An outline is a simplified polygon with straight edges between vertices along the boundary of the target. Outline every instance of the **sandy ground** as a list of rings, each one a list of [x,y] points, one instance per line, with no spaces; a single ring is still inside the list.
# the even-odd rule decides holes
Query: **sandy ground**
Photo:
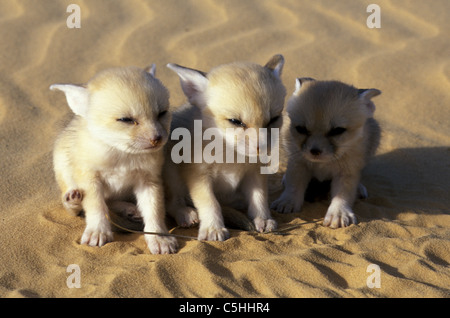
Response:
[[[377,1],[381,9],[381,29],[369,29],[366,24],[368,1],[287,1],[229,0],[225,1],[179,0],[151,1],[129,0],[40,1],[0,0],[0,296],[5,297],[450,297],[450,195],[450,81],[449,0]],[[84,219],[70,215],[63,210],[52,170],[52,145],[70,111],[62,94],[47,89],[52,83],[82,83],[106,67],[134,65],[143,67],[156,62],[158,76],[171,92],[171,104],[175,107],[185,101],[176,75],[164,66],[172,62],[207,71],[216,65],[239,60],[264,63],[277,52],[286,58],[282,79],[290,95],[293,91],[295,77],[307,76],[319,79],[337,79],[361,88],[376,87],[384,93],[374,100],[377,106],[376,116],[383,128],[382,146],[362,176],[371,197],[356,202],[354,209],[361,223],[333,231],[320,224],[328,205],[326,201],[305,204],[302,213],[274,216],[282,228],[294,227],[281,234],[257,234],[234,230],[226,242],[205,242],[179,239],[180,251],[173,255],[150,255],[142,236],[117,234],[114,241],[101,248],[82,246],[79,242],[84,226]],[[81,29],[68,29],[66,8],[72,2],[81,7]],[[67,288],[67,279],[71,273],[66,270],[70,264],[77,264],[81,272],[81,288]],[[368,288],[371,277],[370,264],[379,265],[380,288]],[[280,175],[271,176],[271,200],[281,192]],[[195,229],[176,229],[175,233],[197,236]]]

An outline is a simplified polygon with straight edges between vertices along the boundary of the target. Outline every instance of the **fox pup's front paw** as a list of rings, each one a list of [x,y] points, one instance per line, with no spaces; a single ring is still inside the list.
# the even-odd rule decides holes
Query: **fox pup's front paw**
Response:
[[[166,236],[150,235],[145,235],[145,239],[148,247],[151,253],[154,254],[171,254],[176,253],[178,249],[178,245],[177,241],[175,237]]]
[[[346,227],[352,224],[356,224],[357,220],[355,215],[350,207],[346,204],[333,204],[333,201],[324,217],[323,225],[333,228]]]
[[[229,234],[228,230],[224,227],[217,227],[213,226],[205,227],[200,226],[198,237],[198,240],[219,241],[223,241],[229,238]]]
[[[87,226],[82,236],[81,240],[81,244],[85,244],[91,246],[96,246],[100,247],[104,245],[109,242],[113,242],[113,233],[111,229],[109,224],[105,225],[100,225],[95,227]]]
[[[303,204],[303,198],[301,197],[297,197],[291,196],[283,192],[283,194],[276,200],[271,204],[271,209],[272,209],[279,213],[287,213],[300,212],[301,208]]]
[[[270,232],[277,229],[277,222],[273,219],[265,219],[258,217],[256,217],[253,221],[255,225],[256,230],[261,233],[266,232]]]

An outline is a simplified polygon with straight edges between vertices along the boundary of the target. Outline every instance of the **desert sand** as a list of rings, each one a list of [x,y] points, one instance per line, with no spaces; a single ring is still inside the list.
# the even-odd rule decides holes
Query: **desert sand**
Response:
[[[368,28],[366,7],[374,1],[225,0],[184,0],[78,0],[64,1],[0,0],[0,297],[414,297],[450,297],[450,38],[450,2],[446,0],[420,1],[376,1],[381,10],[381,28]],[[283,54],[286,61],[282,76],[289,95],[293,92],[296,76],[340,80],[361,88],[379,88],[383,93],[374,100],[377,107],[375,115],[383,129],[382,143],[377,154],[364,171],[362,181],[369,191],[369,199],[356,201],[354,209],[360,224],[340,229],[325,228],[321,223],[329,202],[325,200],[306,204],[301,212],[288,215],[273,214],[283,233],[259,234],[231,229],[231,238],[224,242],[206,242],[179,238],[180,251],[173,255],[150,255],[142,235],[135,234],[115,234],[115,241],[97,249],[79,244],[85,223],[83,218],[69,215],[62,207],[52,168],[53,141],[71,114],[63,94],[48,90],[52,83],[83,83],[103,68],[134,65],[141,67],[156,63],[157,75],[170,91],[173,108],[186,102],[177,76],[164,66],[169,62],[207,71],[218,64],[241,60],[264,64],[273,54]],[[68,28],[66,21],[70,14],[65,10],[73,2],[81,8],[81,28]],[[67,281],[72,272],[67,270],[71,263],[80,268],[80,288],[68,288]],[[275,199],[282,189],[280,172],[270,177],[271,200]],[[179,234],[197,236],[197,228],[173,230]],[[372,288],[368,284],[377,272],[380,284]],[[379,265],[379,272],[371,270],[371,264]]]

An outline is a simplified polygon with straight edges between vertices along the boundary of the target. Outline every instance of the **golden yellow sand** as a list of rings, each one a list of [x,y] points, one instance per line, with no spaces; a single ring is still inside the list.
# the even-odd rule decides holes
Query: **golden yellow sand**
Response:
[[[381,9],[381,29],[369,29],[366,25],[368,1],[298,1],[229,0],[225,1],[155,1],[133,0],[36,1],[0,0],[0,296],[5,297],[420,297],[450,297],[450,124],[450,81],[449,0],[377,1]],[[307,76],[319,79],[338,79],[362,88],[376,87],[384,93],[375,99],[377,116],[384,130],[382,144],[377,155],[362,175],[371,197],[356,203],[354,209],[361,223],[342,229],[332,230],[319,224],[327,208],[327,201],[306,204],[301,213],[275,216],[281,228],[299,225],[282,235],[268,234],[262,235],[233,231],[230,239],[224,242],[205,242],[180,240],[180,251],[174,255],[150,255],[143,237],[138,235],[116,235],[116,241],[101,248],[79,246],[85,220],[67,214],[62,208],[52,169],[52,144],[69,111],[63,95],[47,89],[53,83],[83,83],[101,69],[114,66],[157,64],[157,74],[170,90],[172,106],[181,105],[184,101],[177,76],[164,66],[170,62],[207,70],[218,64],[239,60],[264,63],[277,52],[283,54],[286,62],[282,78],[290,95],[296,77]],[[73,1],[81,6],[81,29],[68,29],[66,8]],[[78,264],[81,271],[81,288],[67,288],[68,264]],[[368,288],[369,264],[380,266],[380,288]],[[280,192],[279,176],[272,176],[272,199]],[[196,236],[196,229],[181,230],[175,233]]]

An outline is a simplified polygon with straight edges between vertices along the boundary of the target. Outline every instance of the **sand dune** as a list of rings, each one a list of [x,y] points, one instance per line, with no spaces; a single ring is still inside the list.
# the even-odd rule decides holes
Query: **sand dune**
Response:
[[[373,30],[366,27],[368,1],[299,1],[295,0],[263,1],[252,0],[202,1],[87,0],[77,1],[81,8],[81,29],[68,29],[66,23],[68,1],[1,0],[0,5],[0,186],[0,296],[5,297],[450,297],[450,291],[450,164],[450,82],[449,1],[434,0],[432,5],[422,1],[376,1],[381,8],[382,28]],[[282,53],[286,60],[282,78],[290,95],[296,77],[307,76],[319,79],[338,79],[362,88],[376,87],[384,93],[376,99],[376,116],[383,128],[382,144],[377,155],[364,172],[363,179],[371,197],[356,203],[354,209],[361,223],[342,229],[333,230],[320,225],[329,202],[306,203],[301,213],[274,215],[282,231],[277,234],[256,234],[231,229],[231,238],[224,242],[203,242],[179,239],[180,251],[173,255],[151,255],[141,235],[116,234],[115,241],[98,249],[78,244],[84,228],[84,219],[67,214],[61,205],[52,169],[51,146],[70,113],[63,96],[48,90],[52,83],[83,83],[101,69],[114,66],[157,64],[157,75],[171,92],[171,104],[175,107],[185,101],[176,75],[164,66],[170,61],[206,71],[219,64],[239,60],[264,63],[275,53]],[[81,271],[81,288],[67,288],[69,264],[77,264]],[[371,263],[380,266],[381,288],[367,287],[368,267]],[[281,172],[271,177],[271,199],[275,198],[281,189]],[[195,229],[176,229],[175,233],[196,236]]]

